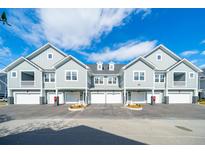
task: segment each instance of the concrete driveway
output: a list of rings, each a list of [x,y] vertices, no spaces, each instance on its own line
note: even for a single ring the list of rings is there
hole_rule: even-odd
[[[9,105],[5,107],[0,108],[0,120],[3,121],[7,119],[47,119],[52,118],[56,119],[61,118],[71,119],[76,118],[94,118],[115,119],[200,119],[205,120],[205,106],[201,105],[193,104],[171,104],[167,105],[163,104],[159,104],[152,106],[146,103],[142,111],[133,111],[126,108],[121,105],[112,104],[106,105],[96,105],[98,104],[88,106],[85,110],[81,111],[73,112],[67,110],[68,105],[61,105],[57,107],[50,105]]]
[[[140,111],[132,111],[125,108],[121,105],[91,105],[81,112],[71,112],[67,110],[68,105],[62,105],[58,107],[55,107],[51,105],[11,105],[0,108],[0,145],[7,144],[13,144],[22,145],[26,144],[39,145],[37,144],[46,145],[68,144],[89,145],[95,144],[99,145],[106,144],[111,145],[118,144],[200,144],[205,144],[205,137],[204,133],[205,127],[205,106],[199,105],[171,105],[173,104],[167,105],[160,104],[155,106],[145,105],[144,110]]]

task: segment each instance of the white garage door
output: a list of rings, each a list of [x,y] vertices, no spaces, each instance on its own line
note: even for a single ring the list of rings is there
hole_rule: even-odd
[[[113,104],[118,103],[122,103],[122,96],[120,92],[107,92],[107,96],[106,103],[110,103]]]
[[[145,92],[132,92],[131,95],[131,99],[132,103],[146,103],[145,94]]]
[[[106,93],[102,92],[100,93],[91,93],[91,104],[104,104],[106,100],[105,97],[106,99],[105,94]]]
[[[170,104],[174,103],[172,104],[177,103],[192,103],[192,97],[191,93],[182,93],[178,94],[174,93],[170,93],[169,96],[169,102]]]
[[[65,92],[65,103],[79,103],[80,99],[80,92]]]
[[[156,96],[156,103],[162,103],[162,93],[155,93],[154,96]],[[147,103],[151,103],[151,98],[152,94],[150,93],[148,93],[147,96]]]
[[[17,104],[40,104],[40,94],[38,93],[16,93],[15,96],[16,101],[14,102]]]
[[[48,104],[54,104],[54,97],[57,95],[54,93],[48,93],[47,97],[48,99]],[[58,93],[59,99],[59,104],[63,104],[64,102],[63,93]]]

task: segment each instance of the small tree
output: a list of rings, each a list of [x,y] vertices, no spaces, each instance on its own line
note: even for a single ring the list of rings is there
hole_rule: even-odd
[[[3,13],[1,15],[0,22],[1,20],[4,25],[5,25],[5,24],[9,26],[12,26],[8,23],[7,18],[5,11],[3,11]]]

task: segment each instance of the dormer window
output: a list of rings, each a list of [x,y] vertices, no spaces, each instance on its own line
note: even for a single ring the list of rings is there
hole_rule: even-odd
[[[109,70],[112,71],[114,70],[114,64],[115,63],[111,62],[109,64]]]
[[[97,70],[102,70],[102,67],[103,63],[102,62],[98,62],[97,65]]]
[[[49,60],[53,59],[53,54],[52,53],[48,53],[47,57]]]
[[[156,57],[157,62],[158,61],[162,61],[162,55],[161,54],[157,54]]]

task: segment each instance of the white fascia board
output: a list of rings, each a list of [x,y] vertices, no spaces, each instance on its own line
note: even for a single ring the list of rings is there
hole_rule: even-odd
[[[196,66],[186,59],[182,59],[182,60],[178,62],[168,69],[166,70],[167,72],[170,71],[177,66],[183,62],[186,63],[191,69],[192,67],[198,72],[203,72],[201,69]]]
[[[42,49],[50,46],[60,53],[61,54],[65,56],[67,56],[67,54],[62,51],[49,42],[47,43],[36,50],[27,56],[26,58],[30,58],[31,56],[42,50],[43,51]],[[41,53],[42,52],[40,52],[40,53]]]
[[[59,65],[61,65],[61,63],[62,63],[66,60],[72,59],[87,69],[89,69],[89,67],[74,57],[70,55],[64,58],[60,61],[55,64],[53,64],[55,65],[51,67],[54,68],[55,68]]]
[[[155,48],[150,51],[152,52],[149,52],[143,56],[143,57],[147,58],[146,57],[151,54],[158,49],[162,48],[163,49],[169,52],[167,53],[175,57],[179,60],[181,60],[181,58],[169,49],[162,44],[159,45],[155,47]]]
[[[14,61],[7,66],[3,69],[1,70],[7,72],[7,69],[16,63],[21,60],[23,60],[23,57],[20,57]]]
[[[44,70],[37,65],[31,61],[23,57],[23,59],[33,66],[40,70],[41,71],[42,71]]]
[[[137,58],[132,61],[123,67],[121,68],[124,69],[125,69],[131,65],[139,60],[141,60],[146,64],[150,66],[155,70],[156,68],[156,66],[141,56]]]

